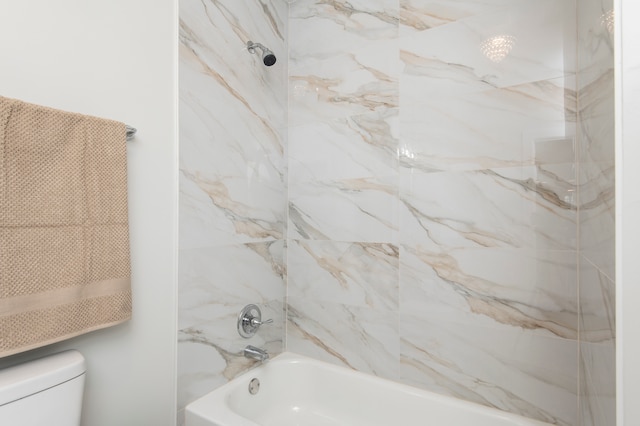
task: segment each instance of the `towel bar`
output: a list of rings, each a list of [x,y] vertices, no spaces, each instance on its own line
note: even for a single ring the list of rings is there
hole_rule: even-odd
[[[127,125],[126,126],[126,140],[128,141],[133,140],[137,131],[137,129],[131,126]]]

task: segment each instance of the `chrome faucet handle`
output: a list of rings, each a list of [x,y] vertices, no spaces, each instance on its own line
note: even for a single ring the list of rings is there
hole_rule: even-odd
[[[260,320],[256,318],[252,318],[250,321],[251,325],[254,327],[258,327],[262,325],[267,324],[273,323],[273,319],[268,319],[264,321],[260,321]]]
[[[244,338],[249,338],[256,334],[261,325],[266,324],[273,323],[273,319],[268,319],[262,322],[262,315],[259,307],[253,304],[249,304],[243,308],[238,317],[237,325],[238,333]]]

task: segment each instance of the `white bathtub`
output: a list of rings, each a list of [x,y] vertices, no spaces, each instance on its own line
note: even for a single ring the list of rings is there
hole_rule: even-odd
[[[223,386],[186,406],[186,426],[385,426],[406,425],[459,426],[532,426],[549,424],[502,412],[498,410],[421,390],[290,353],[283,353],[259,367],[240,376]],[[254,378],[260,379],[260,390],[253,396],[249,391],[249,382]]]

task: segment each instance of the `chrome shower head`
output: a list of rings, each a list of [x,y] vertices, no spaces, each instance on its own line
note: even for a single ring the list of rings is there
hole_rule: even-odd
[[[259,43],[255,43],[251,41],[247,41],[247,48],[250,53],[255,54],[256,47],[262,51],[262,60],[265,66],[273,66],[276,62],[276,58],[273,52],[269,49]]]

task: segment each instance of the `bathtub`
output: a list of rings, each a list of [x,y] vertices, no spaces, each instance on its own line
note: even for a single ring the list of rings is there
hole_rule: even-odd
[[[185,411],[186,426],[391,426],[397,425],[470,426],[536,426],[549,424],[503,412],[498,410],[440,395],[290,353],[283,353],[264,364],[246,373],[188,405]],[[250,383],[256,377],[259,381],[259,386],[254,382],[252,388],[260,387],[256,394],[249,393]]]

